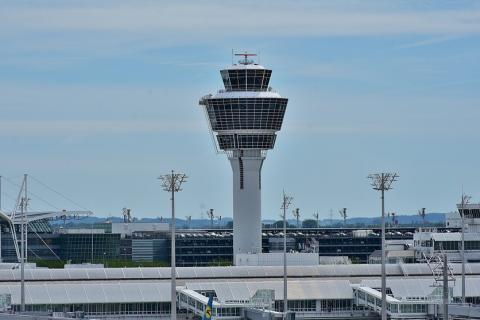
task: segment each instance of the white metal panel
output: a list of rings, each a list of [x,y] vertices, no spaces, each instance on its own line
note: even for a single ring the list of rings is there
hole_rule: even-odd
[[[127,301],[145,302],[145,298],[142,293],[140,289],[141,284],[135,283],[123,283],[120,285],[118,285],[118,289],[122,292],[124,299],[124,301],[129,302]]]
[[[67,294],[71,303],[79,304],[86,303],[91,303],[92,301],[93,300],[89,299],[85,290],[84,285],[80,284],[78,285],[66,285],[66,288]]]
[[[124,271],[123,273],[124,268],[106,268],[108,269],[103,269],[105,270],[106,278],[109,279],[123,279],[125,278]]]
[[[58,304],[66,304],[70,303],[70,301],[67,294],[66,287],[69,284],[45,284],[46,291],[48,291],[48,295],[49,297],[48,302],[44,302],[47,300],[42,297],[36,296],[36,295],[31,297],[34,299],[33,304],[39,304],[50,303],[50,302]],[[36,285],[29,286],[29,291],[33,289]]]
[[[84,289],[89,303],[105,303],[107,300],[105,293],[101,284],[95,284],[90,283],[86,284],[81,285]]]
[[[90,269],[85,269],[88,277],[90,279],[107,279],[106,271],[105,270],[107,269],[101,268],[92,268]]]
[[[129,302],[126,298],[122,289],[122,285],[118,284],[102,284],[102,288],[105,294],[105,302],[113,303],[117,302]],[[137,298],[130,302],[136,302],[136,301],[140,302],[140,297],[137,297]]]
[[[160,273],[158,268],[141,268],[143,277],[145,279],[153,279],[160,278]]]
[[[142,278],[142,274],[139,269],[140,268],[123,268],[123,271],[125,278],[130,279],[140,279]]]

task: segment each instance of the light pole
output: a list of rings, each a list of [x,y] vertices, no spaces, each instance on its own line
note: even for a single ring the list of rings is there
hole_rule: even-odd
[[[286,195],[285,191],[283,191],[283,198],[281,208],[283,211],[283,231],[284,235],[283,258],[283,263],[284,267],[283,274],[283,293],[284,297],[283,302],[283,317],[285,320],[287,315],[288,309],[287,284],[287,262],[286,245],[287,247],[286,234],[287,229],[286,226],[286,212],[293,199],[293,197]]]
[[[382,301],[381,320],[387,320],[386,305],[386,269],[385,262],[386,264],[385,245],[385,213],[384,196],[384,192],[390,190],[393,182],[397,180],[399,174],[395,173],[376,173],[368,176],[368,178],[372,180],[371,184],[374,190],[381,191],[381,207],[382,211],[381,220],[381,230],[382,235],[381,242],[381,281]]]
[[[316,228],[319,228],[319,213],[317,212],[313,214],[313,216],[316,220]]]
[[[292,211],[294,217],[296,218],[297,222],[297,228],[300,228],[300,210],[301,209],[297,208]]]
[[[171,228],[171,289],[171,319],[176,320],[176,285],[175,254],[176,256],[175,247],[175,203],[174,198],[175,192],[178,192],[182,190],[181,187],[182,183],[186,182],[187,175],[180,173],[176,173],[172,170],[170,174],[160,176],[159,178],[162,182],[162,186],[164,190],[171,193],[171,209],[172,213]]]
[[[344,226],[346,226],[347,214],[347,208],[342,208],[344,209],[339,210],[339,213],[344,222]]]
[[[0,211],[2,208],[2,177],[0,174]]]
[[[423,208],[418,211],[418,215],[422,218],[422,227],[425,228],[425,222],[426,212],[426,208]]]
[[[24,178],[22,186],[24,192],[24,196],[21,200],[20,207],[21,205],[21,303],[20,310],[22,313],[25,312],[25,271],[26,239],[25,226],[26,220],[25,222],[25,217],[28,207],[27,179],[27,174],[24,174]]]
[[[465,224],[464,220],[465,210],[465,205],[468,204],[471,197],[462,192],[461,205],[460,216],[461,214],[461,248],[462,270],[462,304],[466,303],[465,302],[465,238],[464,240],[465,233]]]

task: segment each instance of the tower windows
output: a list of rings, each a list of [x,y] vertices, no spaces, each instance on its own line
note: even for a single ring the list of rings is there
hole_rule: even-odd
[[[240,189],[243,190],[244,188],[244,172],[243,161],[241,157],[239,157],[239,163],[240,179]]]
[[[264,91],[268,90],[268,86],[272,70],[262,69],[227,69],[220,71],[225,88],[228,91]]]

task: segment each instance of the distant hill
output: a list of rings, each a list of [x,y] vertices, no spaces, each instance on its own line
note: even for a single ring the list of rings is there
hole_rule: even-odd
[[[356,217],[347,219],[347,225],[359,225],[372,226],[380,224],[380,217]],[[423,223],[422,218],[418,215],[399,215],[394,217],[398,225],[420,225]],[[425,217],[425,223],[430,224],[443,224],[445,221],[445,213],[428,213]],[[330,220],[328,219],[320,220],[320,224],[325,226],[343,224],[343,220],[337,219]],[[386,217],[386,223],[392,223],[392,218]]]
[[[82,226],[87,227],[92,224],[112,222],[123,222],[123,219],[119,217],[89,217],[76,220],[66,220],[65,227],[77,227]],[[380,223],[380,217],[355,217],[347,219],[347,226],[365,227],[372,226],[378,226]],[[400,215],[395,217],[399,225],[422,225],[422,218],[417,215]],[[445,220],[445,213],[427,213],[424,221],[429,225],[434,224],[444,224]],[[198,229],[211,227],[211,221],[208,219],[192,219],[190,223],[190,228]],[[222,217],[222,219],[213,221],[214,228],[223,228],[230,227],[233,219],[229,217]],[[341,226],[344,224],[343,220],[337,219],[323,219],[319,221],[320,226],[326,227],[331,226]],[[169,223],[171,219],[156,217],[158,218],[143,218],[134,221],[136,222],[147,223],[162,222]],[[188,227],[187,219],[176,218],[176,225],[179,229]],[[279,220],[266,219],[261,222],[265,225],[270,225]],[[50,223],[58,227],[65,223],[61,220],[55,220]],[[293,219],[287,219],[288,224],[296,227],[297,221]],[[386,223],[391,223],[391,219],[386,218]]]

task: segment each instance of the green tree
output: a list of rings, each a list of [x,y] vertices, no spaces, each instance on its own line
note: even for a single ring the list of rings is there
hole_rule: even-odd
[[[283,220],[278,220],[280,221],[277,221],[271,225],[272,228],[276,228],[279,229],[283,228]],[[293,226],[287,222],[286,221],[286,227],[288,228],[292,228],[296,226]]]
[[[302,222],[302,227],[305,228],[316,228],[317,226],[317,221],[312,219],[307,219]]]

